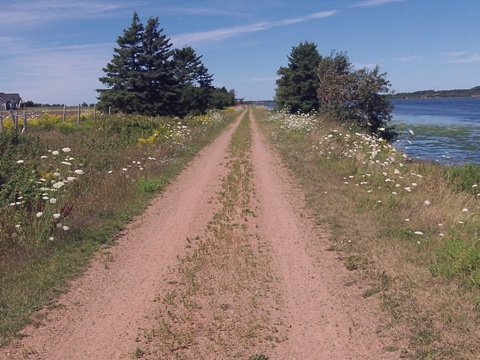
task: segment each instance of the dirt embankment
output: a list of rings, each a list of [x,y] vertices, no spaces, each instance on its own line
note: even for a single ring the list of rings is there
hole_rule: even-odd
[[[159,299],[165,296],[165,285],[179,266],[179,259],[189,255],[190,237],[204,234],[211,220],[220,213],[224,205],[217,194],[232,191],[222,185],[232,169],[228,163],[233,155],[228,150],[230,140],[242,120],[249,115],[251,122],[251,148],[240,167],[251,169],[243,172],[245,179],[239,179],[237,185],[249,193],[248,203],[255,216],[240,209],[242,217],[226,214],[222,221],[232,222],[228,228],[243,229],[250,247],[257,249],[247,255],[257,257],[241,262],[241,266],[258,266],[258,257],[266,257],[267,261],[262,263],[273,280],[268,286],[270,297],[266,296],[250,309],[257,309],[262,320],[261,328],[277,328],[281,336],[257,349],[272,359],[381,359],[398,358],[384,350],[385,345],[376,332],[377,315],[371,301],[367,304],[361,297],[362,289],[350,282],[349,274],[333,252],[324,251],[328,246],[328,238],[312,222],[301,194],[261,133],[252,110],[244,111],[230,127],[211,145],[202,151],[173,184],[151,204],[146,213],[131,224],[116,245],[93,260],[86,274],[72,283],[70,291],[58,300],[56,309],[48,311],[43,326],[24,330],[25,337],[0,350],[0,359],[130,359],[143,340],[138,337],[145,330],[155,328],[158,321]],[[208,319],[218,301],[207,301],[197,306],[198,315],[192,319]],[[190,353],[189,358],[229,358],[217,346],[213,354]],[[235,314],[233,299],[218,305],[227,313]],[[224,279],[231,267],[218,268],[218,279]],[[228,347],[228,332],[224,333],[221,343]],[[200,341],[193,337],[186,346],[196,346]],[[204,343],[215,334],[201,334]],[[254,312],[244,317],[247,322],[256,316]],[[209,279],[216,278],[211,272],[214,267],[210,267]],[[249,355],[257,350],[250,344]],[[234,321],[242,321],[242,316],[237,314]],[[209,346],[204,344],[202,351],[208,352]],[[137,352],[138,357],[150,355]],[[170,282],[170,292],[176,285]],[[265,249],[257,251],[260,243]],[[243,290],[248,287],[239,281]],[[252,186],[243,186],[244,181]]]

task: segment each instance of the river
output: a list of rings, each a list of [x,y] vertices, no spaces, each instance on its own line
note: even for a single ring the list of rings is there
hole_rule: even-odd
[[[480,164],[480,98],[441,98],[437,99],[422,99],[392,100],[394,107],[392,125],[396,126],[400,133],[399,139],[393,145],[410,157],[450,165],[454,164],[475,163]]]

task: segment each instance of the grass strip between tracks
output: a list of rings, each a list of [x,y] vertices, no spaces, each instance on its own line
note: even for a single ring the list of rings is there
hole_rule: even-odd
[[[275,281],[270,270],[270,249],[257,235],[255,221],[256,216],[252,198],[255,192],[251,181],[252,165],[249,156],[251,137],[248,113],[233,136],[229,149],[228,174],[223,180],[222,189],[218,195],[220,209],[206,227],[205,235],[195,235],[186,239],[188,254],[179,259],[179,264],[166,285],[168,292],[159,299],[158,325],[142,334],[139,339],[144,343],[134,351],[134,356],[144,358],[187,359],[233,358],[268,359],[264,354],[277,343],[285,339],[272,321],[268,303],[277,301],[273,285]]]

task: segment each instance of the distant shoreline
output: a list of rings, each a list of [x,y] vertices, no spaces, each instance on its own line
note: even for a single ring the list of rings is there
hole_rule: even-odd
[[[421,99],[444,98],[463,98],[480,97],[480,86],[477,86],[470,89],[439,90],[424,90],[412,92],[406,92],[389,95],[389,99]]]

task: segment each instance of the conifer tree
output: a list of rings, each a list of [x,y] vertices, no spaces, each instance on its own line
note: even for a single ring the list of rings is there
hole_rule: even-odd
[[[164,29],[159,29],[159,18],[150,18],[145,26],[140,22],[138,14],[134,12],[131,25],[117,40],[118,47],[114,48],[113,58],[103,70],[106,75],[98,79],[105,85],[106,89],[99,89],[99,109],[106,110],[111,106],[113,111],[119,111],[131,114],[141,114],[153,116],[184,116],[190,113],[194,114],[203,113],[211,106],[212,94],[214,90],[212,83],[213,76],[209,74],[201,59],[191,47],[173,50],[169,39],[162,33]]]
[[[122,111],[126,113],[137,113],[141,111],[141,104],[143,100],[141,96],[142,92],[141,65],[140,58],[143,52],[142,43],[144,28],[136,12],[134,12],[131,25],[128,29],[124,30],[123,35],[118,37],[117,41],[118,47],[114,48],[113,60],[104,67],[105,76],[99,79],[107,88],[98,90],[99,94],[99,103],[100,107],[106,109],[111,106],[113,111]]]
[[[166,35],[162,35],[163,29],[159,30],[159,22],[158,18],[150,18],[145,28],[142,44],[143,48],[142,54],[140,58],[142,66],[141,70],[143,87],[142,90],[144,101],[140,113],[153,116],[160,115],[173,115],[176,101],[177,103],[177,82],[174,76],[173,65],[171,61],[171,57],[173,53],[171,49],[172,45]]]
[[[321,60],[321,57],[314,43],[307,42],[303,42],[293,48],[289,57],[289,63],[287,67],[280,67],[277,73],[280,77],[277,81],[276,95],[275,99],[279,108],[289,108],[292,113],[301,112],[307,113],[318,110],[319,104],[317,96],[317,90],[319,85],[318,78],[316,73],[317,67]]]
[[[202,56],[198,56],[192,48],[188,46],[181,49],[175,49],[173,56],[174,70],[175,78],[179,86],[179,91],[180,97],[178,113],[184,115],[191,113],[204,113],[208,108],[211,101],[214,88],[212,86],[213,76],[208,73],[208,69],[204,66],[201,60]]]

